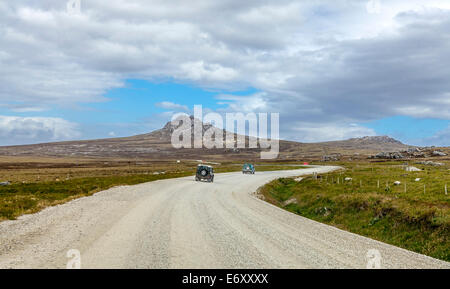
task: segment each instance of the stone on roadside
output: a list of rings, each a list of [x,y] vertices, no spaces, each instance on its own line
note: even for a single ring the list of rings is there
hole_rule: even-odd
[[[289,205],[292,204],[297,204],[298,202],[296,198],[291,198],[287,200],[282,203],[282,204],[284,207]]]
[[[421,171],[419,168],[412,166],[408,166],[404,169],[409,172]]]

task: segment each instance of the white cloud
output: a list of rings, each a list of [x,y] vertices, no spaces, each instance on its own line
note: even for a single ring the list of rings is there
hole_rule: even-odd
[[[282,123],[313,123],[309,130],[303,129],[305,136],[314,132],[334,138],[351,136],[370,131],[348,125],[399,114],[420,117],[436,117],[450,119],[448,96],[450,92],[450,3],[446,0],[381,0],[379,13],[368,13],[366,7],[367,1],[351,0],[333,1],[311,0],[304,1],[284,0],[277,1],[235,0],[214,1],[204,0],[191,1],[141,0],[82,0],[81,14],[71,15],[66,12],[66,1],[52,0],[38,1],[25,0],[21,1],[2,1],[0,5],[0,106],[13,111],[27,113],[61,107],[70,108],[77,104],[107,101],[104,95],[108,90],[123,86],[124,79],[168,80],[192,84],[206,88],[237,90],[253,87],[262,93],[249,96],[232,95],[220,96],[218,101],[226,103],[229,110],[281,112]],[[187,110],[184,106],[165,103],[163,108],[174,110]],[[297,138],[298,134],[285,127],[286,138]],[[347,128],[342,130],[335,126],[336,122]]]
[[[178,104],[172,102],[164,101],[165,102],[160,102],[155,104],[155,106],[165,109],[179,111],[189,111],[189,109],[188,107],[184,105]]]
[[[42,142],[50,140],[53,141],[57,141],[75,139],[80,137],[77,124],[68,121],[60,118],[34,117],[1,116],[0,116],[0,136],[2,139],[2,145],[22,143],[31,143],[42,141]]]
[[[450,126],[445,129],[438,132],[432,136],[427,138],[421,139],[417,139],[413,140],[413,144],[415,145],[424,146],[430,146],[430,145],[446,147],[450,147]]]
[[[245,96],[227,95],[223,94],[216,97],[219,101],[219,104],[227,105],[226,109],[219,109],[219,111],[248,112],[268,112],[269,107],[267,105],[265,98],[267,98],[267,93],[261,92],[263,93],[256,93],[252,95]]]
[[[188,62],[181,65],[181,70],[185,73],[179,76],[183,78],[196,81],[208,81],[217,82],[224,81],[224,82],[233,80],[238,76],[237,72],[233,68],[225,67],[219,64],[215,63],[208,64],[203,61],[198,61],[194,62]]]
[[[342,123],[343,124],[326,124],[328,125],[309,123],[296,123],[290,130],[288,133],[296,140],[304,142],[317,142],[339,140],[367,136],[373,136],[377,133],[372,129],[364,127],[359,125]]]

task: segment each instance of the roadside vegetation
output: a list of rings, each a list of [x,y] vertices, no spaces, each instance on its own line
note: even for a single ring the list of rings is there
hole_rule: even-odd
[[[11,185],[5,186],[0,186],[0,220],[15,219],[24,214],[35,213],[49,206],[61,204],[74,199],[91,195],[95,193],[115,186],[132,185],[164,179],[194,175],[197,162],[184,162],[168,161],[149,164],[145,163],[139,165],[135,162],[126,162],[109,167],[106,162],[88,163],[80,164],[76,167],[46,167],[25,168],[21,167],[15,168],[5,168],[0,171],[0,180],[6,180],[11,181]],[[216,173],[240,171],[242,164],[236,163],[228,163],[217,165],[213,165]],[[296,169],[302,168],[302,166],[289,166],[281,164],[257,165],[257,171]],[[27,167],[32,166],[27,163]],[[59,164],[51,164],[56,166]]]
[[[401,162],[368,163],[350,163],[336,163],[342,166],[347,170],[316,176],[309,176],[299,182],[291,178],[284,178],[276,180],[259,189],[259,193],[269,202],[299,215],[355,233],[423,254],[450,262],[450,187],[445,191],[446,185],[450,186],[450,173],[448,165],[439,167],[420,165],[414,165],[421,171],[407,172]]]
[[[38,212],[46,207],[61,204],[74,199],[91,195],[97,192],[121,185],[131,185],[163,179],[181,177],[191,174],[187,172],[178,172],[176,173],[170,173],[154,175],[136,175],[116,176],[98,177],[78,178],[70,180],[47,182],[17,184],[13,184],[9,186],[0,187],[0,220],[10,219],[14,219],[21,215]]]

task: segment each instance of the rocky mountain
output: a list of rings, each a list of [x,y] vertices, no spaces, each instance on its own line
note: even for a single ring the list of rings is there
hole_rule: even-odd
[[[402,150],[411,147],[404,144],[397,140],[387,136],[366,136],[359,138],[354,138],[342,141],[328,142],[324,144],[329,144],[332,146],[346,148],[350,148],[364,149],[386,151],[393,151]]]
[[[0,147],[0,155],[7,156],[41,156],[64,157],[91,157],[124,158],[169,159],[199,159],[203,158],[224,159],[240,159],[244,158],[249,159],[259,158],[260,149],[208,149],[204,148],[198,149],[191,148],[175,149],[171,143],[172,132],[178,127],[169,122],[161,129],[145,134],[128,137],[81,141],[73,141],[28,145]],[[370,137],[355,138],[347,140],[317,143],[302,143],[290,141],[280,141],[280,159],[319,159],[325,155],[334,154],[353,156],[358,155],[367,155],[378,153],[382,151],[393,151],[404,150],[411,147],[387,136]],[[191,117],[190,133],[193,134],[194,122],[201,127],[203,133],[211,128],[220,133],[220,129],[215,128],[208,124],[203,124]],[[247,145],[250,138],[245,137]]]

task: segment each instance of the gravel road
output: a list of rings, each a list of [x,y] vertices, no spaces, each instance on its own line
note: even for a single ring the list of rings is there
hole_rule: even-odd
[[[117,187],[61,205],[46,209],[36,214],[24,216],[15,221],[0,222],[0,268],[66,268],[68,250],[73,249],[81,251],[81,268],[366,268],[368,250],[375,249],[380,252],[382,268],[450,268],[450,264],[334,228],[287,212],[256,198],[252,194],[259,187],[274,178],[331,171],[337,167],[316,167],[294,171],[258,172],[254,175],[243,175],[239,173],[216,174],[214,184],[195,182],[192,177],[164,180],[132,186]]]

